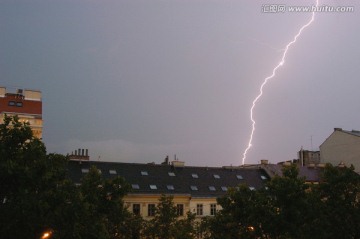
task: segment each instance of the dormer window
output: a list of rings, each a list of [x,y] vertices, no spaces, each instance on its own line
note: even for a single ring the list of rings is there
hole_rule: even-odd
[[[194,191],[198,191],[198,187],[194,185],[193,185],[189,187],[192,189],[190,190]]]
[[[199,178],[198,174],[194,173],[193,175],[192,173],[192,178]]]
[[[115,170],[109,170],[109,174],[114,175],[118,174],[117,173],[117,171]]]
[[[138,189],[136,190],[140,189],[140,188],[139,184],[132,184],[132,189]]]
[[[225,186],[223,186],[221,187],[222,191],[227,191],[229,189]]]
[[[242,175],[236,175],[237,179],[242,180],[243,179]]]
[[[174,172],[168,172],[168,175],[173,177],[176,176]]]
[[[209,190],[212,191],[216,191],[216,188],[213,186],[209,186]]]
[[[212,176],[216,179],[220,179],[220,175],[216,174],[215,174]]]
[[[81,169],[82,173],[89,173],[89,169],[88,168],[85,168]]]
[[[157,186],[155,185],[150,185],[150,189],[155,190],[157,190]]]
[[[141,171],[141,175],[144,176],[148,176],[148,172],[146,171]]]

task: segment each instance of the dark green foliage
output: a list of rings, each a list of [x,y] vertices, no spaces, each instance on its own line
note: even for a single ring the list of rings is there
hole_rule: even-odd
[[[295,165],[284,168],[283,177],[275,177],[268,183],[266,189],[252,191],[243,185],[236,189],[230,190],[226,196],[218,199],[218,202],[224,209],[208,222],[208,228],[211,235],[206,238],[275,238],[279,239],[326,238],[360,238],[360,216],[359,206],[360,178],[358,174],[354,173],[353,168],[339,168],[328,165],[324,168],[321,185],[306,185],[304,179],[298,177],[298,171]]]
[[[62,204],[61,209],[58,213],[58,220],[54,226],[55,234],[60,238],[127,238],[125,223],[130,214],[126,209],[123,204],[122,198],[128,190],[122,178],[104,179],[96,168],[92,167],[87,175],[83,179],[81,185],[77,187],[72,184],[63,184],[63,190],[67,193],[63,199],[65,203]]]
[[[34,238],[41,234],[42,230],[48,227],[52,218],[52,211],[56,206],[55,198],[57,197],[56,189],[59,181],[65,180],[65,156],[51,154],[47,156],[44,144],[38,139],[32,136],[32,132],[28,124],[19,122],[18,117],[5,117],[4,119],[4,123],[0,125],[0,226],[0,238]]]
[[[162,195],[159,200],[159,204],[157,206],[155,215],[153,219],[146,222],[144,232],[143,238],[152,239],[160,239],[164,238],[171,239],[181,239],[194,238],[195,230],[194,228],[195,224],[195,217],[193,213],[188,212],[186,217],[180,220],[177,214],[177,209],[173,202],[173,196]]]
[[[354,173],[353,167],[348,168],[344,167],[335,167],[328,165],[323,173],[323,181],[319,186],[318,190],[323,203],[323,218],[325,218],[323,228],[327,231],[326,238],[360,238],[360,204],[359,200],[360,192],[360,178],[358,174]]]
[[[53,238],[128,238],[127,227],[127,219],[130,215],[123,204],[122,198],[129,189],[121,178],[104,180],[96,168],[92,168],[83,180],[81,186],[77,187],[66,176],[67,158],[57,154],[47,154],[44,144],[38,139],[34,137],[28,124],[19,122],[18,117],[4,117],[4,123],[0,125],[0,238],[39,238],[45,230],[51,229]]]

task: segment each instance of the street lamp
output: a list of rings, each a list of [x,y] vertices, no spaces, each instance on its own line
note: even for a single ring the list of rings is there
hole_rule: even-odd
[[[41,239],[46,239],[50,238],[53,232],[51,231],[53,230],[49,230],[47,231],[46,231],[42,234]]]

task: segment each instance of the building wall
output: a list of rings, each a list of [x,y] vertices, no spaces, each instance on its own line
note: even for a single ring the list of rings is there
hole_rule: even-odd
[[[325,141],[320,147],[320,159],[322,163],[330,163],[334,165],[338,165],[342,162],[347,166],[354,165],[356,172],[360,172],[360,137],[352,134],[346,133],[340,130],[335,130]]]
[[[146,194],[128,194],[123,199],[125,204],[130,212],[133,212],[133,208],[134,204],[139,204],[140,206],[140,214],[143,218],[147,220],[151,220],[153,217],[148,215],[148,210],[149,204],[154,204],[157,206],[159,202],[161,195],[157,194],[152,195]],[[190,209],[189,204],[190,206],[190,195],[171,195],[175,198],[173,198],[173,202],[175,206],[178,204],[182,204],[184,208],[184,216],[186,216],[186,214]]]
[[[220,208],[220,207],[217,203],[216,198],[192,198],[190,201],[190,210],[191,212],[196,214],[198,218],[199,217],[210,216],[214,216],[213,212],[212,214],[211,211],[211,205],[216,205],[216,210],[219,210]],[[198,205],[202,205],[202,215],[198,213]]]
[[[173,195],[173,202],[176,207],[179,203],[183,205],[183,216],[184,218],[189,211],[196,214],[196,217],[200,219],[201,217],[210,216],[214,216],[214,207],[217,211],[221,209],[220,205],[217,204],[216,197],[208,198],[210,197],[202,198],[194,198],[189,195]],[[143,218],[150,221],[153,217],[148,215],[148,210],[149,204],[153,204],[158,205],[161,195],[134,194],[129,194],[124,197],[124,202],[128,208],[129,212],[133,212],[134,204],[140,205],[140,214]]]
[[[305,150],[301,149],[298,153],[298,158],[299,158],[298,162],[301,166],[305,166],[316,165],[320,163],[320,151],[313,151]]]

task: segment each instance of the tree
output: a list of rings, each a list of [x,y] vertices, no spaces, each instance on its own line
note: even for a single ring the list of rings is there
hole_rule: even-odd
[[[237,188],[230,189],[224,197],[218,199],[218,203],[224,208],[209,223],[211,238],[296,238],[313,238],[310,234],[313,223],[316,217],[312,209],[312,201],[310,199],[317,198],[311,196],[312,192],[305,183],[304,179],[298,177],[298,170],[295,165],[283,168],[283,176],[275,177],[267,184],[265,188],[255,191],[250,190],[246,185],[241,185]]]
[[[52,217],[52,210],[55,206],[56,188],[59,182],[65,179],[65,170],[64,165],[66,161],[64,156],[54,154],[46,155],[45,145],[38,139],[33,136],[31,129],[28,123],[21,123],[17,116],[12,117],[4,116],[4,123],[0,125],[0,226],[0,238],[25,238],[38,237],[44,229],[48,227]]]
[[[218,202],[221,206],[222,210],[216,214],[216,215],[213,219],[209,219],[210,238],[217,239],[224,238],[222,239],[245,238],[251,238],[253,233],[253,228],[255,228],[253,218],[256,218],[254,214],[255,209],[253,202],[257,195],[256,191],[252,191],[245,185],[241,185],[237,188],[231,188],[228,192],[224,197],[218,198]]]
[[[57,154],[47,154],[45,146],[40,140],[34,137],[28,123],[21,123],[16,116],[12,117],[5,116],[4,123],[0,125],[0,238],[39,238],[45,230],[51,230],[53,238],[84,238],[125,239],[129,238],[127,231],[127,219],[130,215],[126,209],[122,200],[123,196],[128,192],[129,187],[122,178],[104,179],[96,168],[91,168],[88,174],[84,177],[80,186],[76,186],[67,176],[67,157]]]
[[[322,238],[360,238],[360,204],[359,200],[360,192],[360,176],[354,172],[353,165],[349,168],[345,167],[335,167],[329,164],[326,166],[322,176],[322,182],[319,186],[318,190],[323,204],[323,218],[324,218],[322,227],[327,234]]]
[[[155,239],[156,238],[174,238],[175,232],[175,224],[177,217],[177,210],[173,203],[173,196],[162,195],[159,200],[159,203],[156,208],[154,218],[147,223],[146,233],[147,238]]]
[[[80,186],[76,187],[69,184],[64,185],[65,191],[70,192],[64,199],[66,203],[61,206],[62,211],[58,215],[59,220],[54,224],[54,234],[59,238],[105,238],[119,239],[128,238],[127,235],[126,221],[130,216],[122,200],[123,196],[128,192],[129,188],[122,178],[118,177],[110,179],[103,179],[100,172],[96,167],[92,167],[87,175],[83,178]],[[61,219],[66,218],[66,220]]]
[[[179,219],[179,215],[177,213],[177,208],[173,202],[173,196],[162,195],[159,200],[159,204],[157,206],[155,211],[155,215],[153,219],[145,223],[144,238],[153,239],[160,239],[164,238],[171,239],[180,239],[194,238],[195,231],[194,224],[195,219],[195,215],[190,212],[188,212],[186,217],[182,219]]]
[[[175,232],[174,239],[190,239],[195,238],[196,232],[195,226],[198,225],[195,221],[195,214],[190,212],[187,212],[186,217],[182,219],[178,219],[175,224]]]

